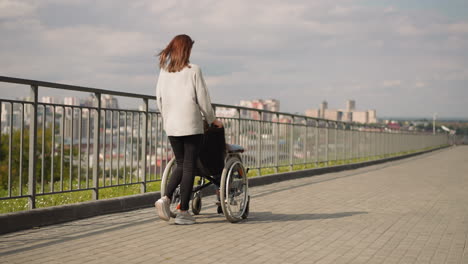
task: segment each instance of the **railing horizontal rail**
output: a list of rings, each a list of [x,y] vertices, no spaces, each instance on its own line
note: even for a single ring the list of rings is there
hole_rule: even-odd
[[[81,86],[72,85],[41,81],[26,79],[16,78],[12,77],[0,76],[0,82],[4,82],[11,83],[29,85],[33,85],[41,87],[53,88],[65,90],[93,93],[105,94],[117,96],[137,98],[155,99],[155,96],[140,94],[123,92],[101,89],[93,88]]]

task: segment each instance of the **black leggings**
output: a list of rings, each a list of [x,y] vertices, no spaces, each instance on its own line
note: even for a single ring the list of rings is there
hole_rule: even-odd
[[[193,186],[195,170],[201,147],[203,134],[196,134],[198,135],[180,136],[170,136],[168,137],[172,147],[176,160],[177,167],[173,172],[168,184],[166,195],[171,198],[176,188],[180,183],[181,204],[180,209],[184,211],[189,209],[189,203]]]

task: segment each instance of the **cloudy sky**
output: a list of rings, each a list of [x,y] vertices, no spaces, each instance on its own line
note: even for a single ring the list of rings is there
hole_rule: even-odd
[[[355,99],[359,109],[376,109],[378,116],[411,117],[431,117],[435,112],[441,117],[468,117],[468,0],[317,0],[285,1],[281,0],[237,1],[203,0],[192,1],[158,0],[0,0],[0,75],[148,94],[154,94],[158,70],[155,55],[177,34],[186,33],[195,40],[191,62],[201,65],[214,103],[236,104],[242,99],[275,98],[281,101],[281,111],[302,113],[309,108],[317,108],[321,101],[327,100],[330,108],[344,108],[347,99]],[[22,96],[23,90],[2,87],[2,97]]]

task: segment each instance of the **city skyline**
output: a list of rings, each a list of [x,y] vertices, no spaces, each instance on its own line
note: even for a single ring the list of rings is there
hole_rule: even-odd
[[[468,44],[468,2],[460,0],[453,0],[448,3],[439,1],[374,1],[360,0],[331,2],[322,0],[287,3],[275,1],[249,3],[245,1],[229,2],[214,2],[205,0],[194,3],[140,0],[130,3],[126,1],[100,1],[78,0],[66,2],[53,0],[38,1],[21,1],[8,0],[0,2],[0,33],[5,37],[0,42],[0,75],[85,86],[154,95],[158,71],[156,55],[175,34],[188,33],[195,41],[191,62],[201,65],[214,103],[233,105],[241,100],[252,100],[258,98],[279,98],[284,112],[301,113],[325,100],[334,105],[353,97],[363,109],[376,108],[380,116],[430,118],[435,112],[440,117],[468,118],[466,107],[468,103],[468,56],[464,49]],[[25,97],[24,90],[1,86],[3,97]]]

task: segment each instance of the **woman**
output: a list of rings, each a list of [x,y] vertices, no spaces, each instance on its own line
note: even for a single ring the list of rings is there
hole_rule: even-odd
[[[202,137],[204,132],[202,115],[208,123],[218,127],[222,127],[222,122],[216,120],[209,95],[200,67],[189,62],[191,51],[194,42],[188,35],[178,35],[159,53],[160,65],[160,72],[156,90],[157,104],[163,118],[164,128],[171,144],[176,160],[177,165],[168,183],[166,195],[158,200],[155,204],[159,217],[167,222],[170,218],[170,198],[179,184],[181,199],[180,209],[175,219],[175,224],[195,224],[195,218],[188,212],[190,199],[194,178],[194,173],[202,141]]]

